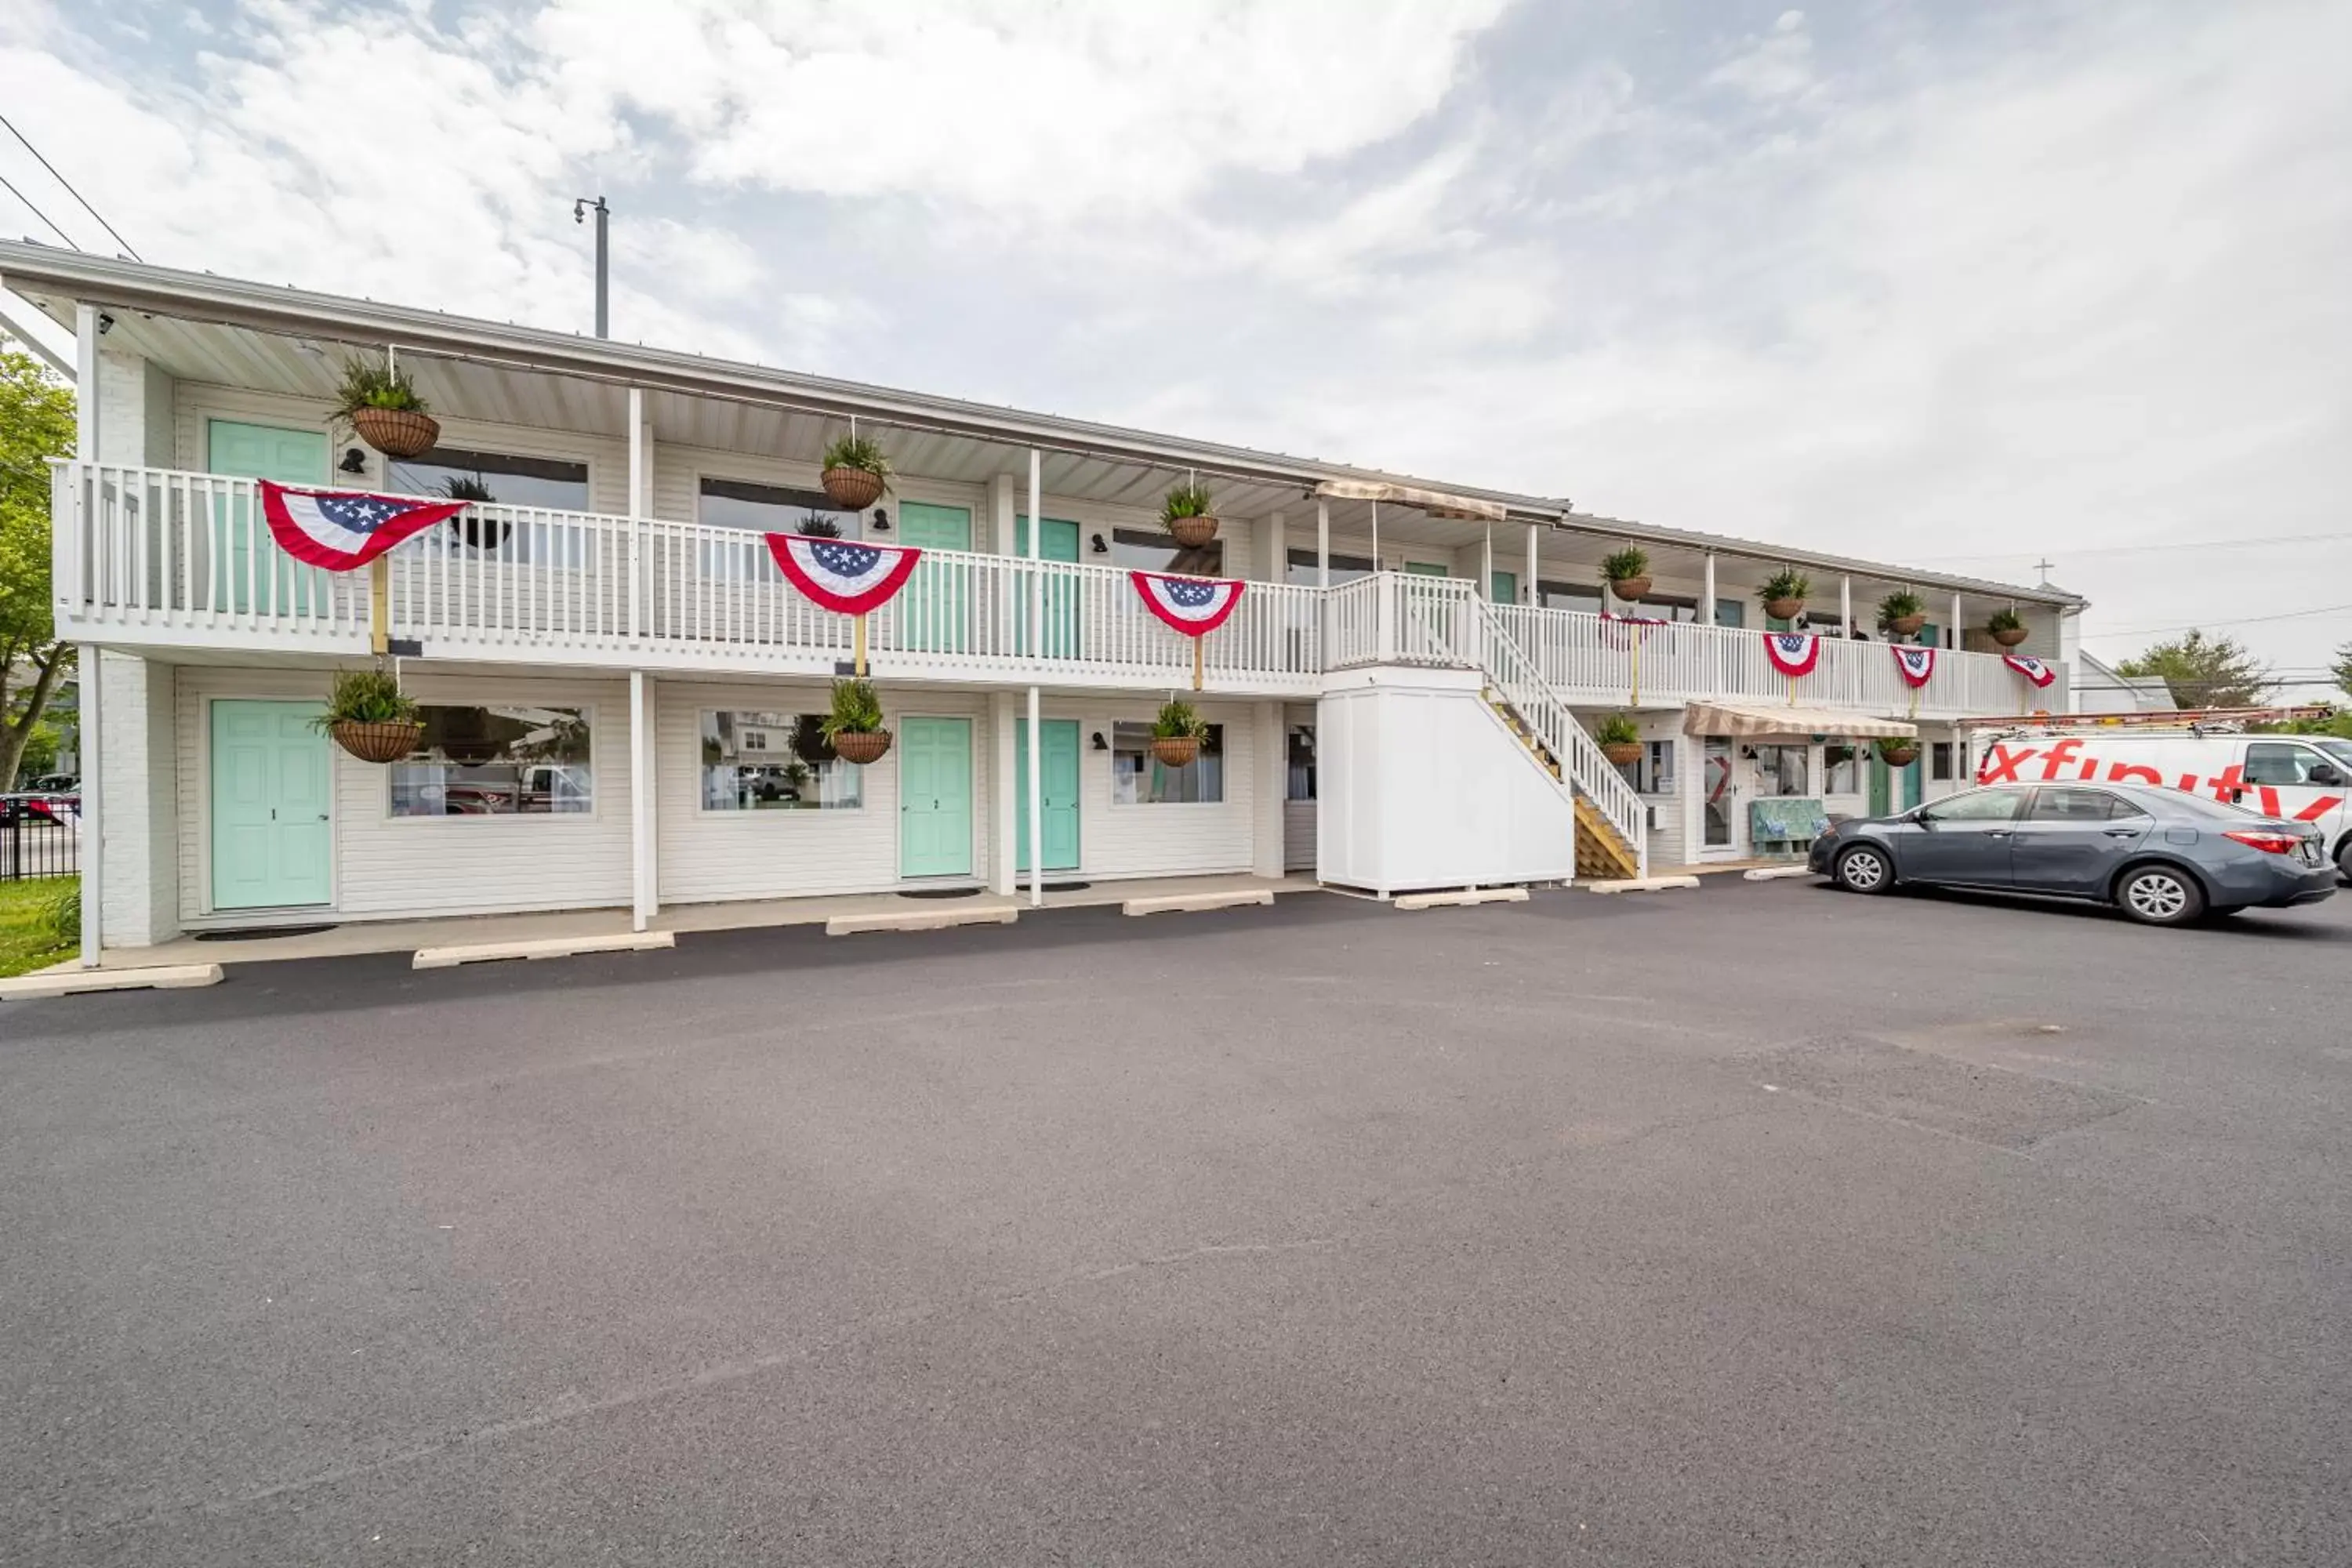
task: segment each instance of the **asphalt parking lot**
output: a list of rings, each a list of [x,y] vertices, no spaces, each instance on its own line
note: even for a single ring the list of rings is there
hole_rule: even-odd
[[[0,1006],[2,1561],[32,1563],[2340,1563],[2352,1560],[2352,899],[2187,931],[2147,931],[2095,912],[1715,880],[1699,892],[1402,914],[1340,898],[1142,921],[1093,910],[935,936],[826,939],[807,929],[694,937],[674,952],[415,974],[398,958],[241,966],[217,989]]]

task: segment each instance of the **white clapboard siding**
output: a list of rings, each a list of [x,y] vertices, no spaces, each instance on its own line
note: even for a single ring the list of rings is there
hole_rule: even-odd
[[[1158,710],[1156,700],[1139,698],[1124,700],[1046,702],[1042,710],[1046,718],[1079,721],[1081,758],[1080,877],[1099,879],[1204,873],[1247,872],[1253,868],[1254,710],[1247,704],[1195,702],[1204,720],[1223,726],[1224,799],[1214,804],[1114,805],[1112,752],[1094,750],[1091,736],[1099,731],[1108,742],[1115,722],[1150,723]]]
[[[656,684],[657,880],[664,903],[770,899],[883,890],[898,884],[899,826],[897,750],[862,771],[863,805],[841,810],[741,812],[702,810],[700,744],[701,713],[720,709],[781,712],[824,711],[830,699],[824,684],[742,686],[664,681]],[[986,699],[977,694],[881,689],[880,695],[893,729],[905,714],[968,718],[973,722],[973,877],[985,878],[988,866],[987,827],[992,796]]]
[[[390,816],[388,771],[333,750],[334,913],[342,917],[432,916],[625,905],[631,897],[627,688],[625,682],[462,677],[433,675],[412,664],[402,672],[408,690],[425,703],[531,704],[588,710],[596,800],[591,814],[394,819]],[[182,920],[199,924],[238,923],[245,911],[208,920],[209,699],[215,697],[320,700],[328,688],[325,672],[186,667],[181,672],[178,704],[180,897]]]

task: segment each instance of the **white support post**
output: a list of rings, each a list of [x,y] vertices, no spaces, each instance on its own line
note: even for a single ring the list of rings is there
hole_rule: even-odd
[[[992,488],[992,506],[995,552],[1004,557],[1017,554],[1016,535],[1016,518],[1018,504],[1015,492],[1016,479],[1013,474],[1003,473],[996,476]]]
[[[100,461],[100,310],[95,305],[85,303],[77,306],[76,369],[76,456],[81,462],[93,463]]]
[[[1842,575],[1840,581],[1842,635],[1850,638],[1853,634],[1854,628],[1852,580],[1850,575]]]
[[[1330,585],[1329,559],[1330,552],[1329,544],[1330,534],[1328,501],[1319,497],[1317,501],[1318,586],[1327,590]]]
[[[1522,602],[1533,606],[1540,603],[1540,592],[1538,584],[1540,524],[1530,523],[1527,526],[1525,579],[1522,587]]]
[[[648,636],[646,575],[646,521],[648,517],[651,478],[650,434],[646,422],[643,388],[631,386],[627,395],[628,447],[629,553],[630,635],[638,639]]]
[[[1482,547],[1480,578],[1478,596],[1492,602],[1495,574],[1495,560],[1492,525],[1490,521],[1486,524]]]
[[[1375,572],[1382,568],[1382,563],[1380,547],[1378,500],[1370,501],[1370,525],[1371,556]]]
[[[1700,619],[1702,624],[1711,626],[1718,624],[1718,596],[1716,556],[1710,552],[1703,557],[1703,596]]]
[[[1286,521],[1284,512],[1276,510],[1267,514],[1259,526],[1262,538],[1260,554],[1265,563],[1264,580],[1271,584],[1286,582],[1287,572]]]
[[[1018,892],[1016,846],[1018,814],[1026,809],[1016,795],[1017,697],[1012,691],[997,691],[991,694],[993,770],[991,797],[993,847],[992,887],[998,895],[1010,898]],[[1009,516],[1011,490],[1009,479],[1004,489]]]
[[[1253,717],[1253,868],[1257,876],[1276,879],[1285,875],[1284,827],[1287,779],[1284,708],[1279,700],[1255,703]]]
[[[1949,622],[1947,628],[1947,647],[1956,650],[1961,647],[1961,637],[1963,616],[1961,595],[1956,593],[1951,595]]]
[[[101,650],[94,644],[83,644],[79,650],[79,685],[78,744],[81,771],[79,836],[81,923],[80,965],[85,968],[99,967],[102,944],[105,805]],[[77,401],[85,405],[96,403],[94,381]]]
[[[658,907],[655,801],[655,721],[653,683],[643,669],[631,670],[629,689],[632,872],[633,889],[632,931],[643,932]]]
[[[1033,907],[1043,906],[1043,816],[1040,689],[1033,684],[1027,690],[1027,798],[1025,807],[1029,827],[1030,868],[1030,902]],[[1033,524],[1033,539],[1037,531]]]

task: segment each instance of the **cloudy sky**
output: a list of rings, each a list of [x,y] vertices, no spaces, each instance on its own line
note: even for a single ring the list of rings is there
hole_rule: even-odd
[[[2316,670],[2352,626],[2352,181],[2348,0],[2069,4],[2064,0],[1857,0],[1795,8],[1736,0],[558,0],[546,4],[16,0],[0,9],[0,105],[148,259],[558,327],[588,325],[587,240],[569,200],[602,190],[615,206],[616,336],[1553,495],[1605,513],[2031,581],[2035,561],[2095,600],[2091,647],[2115,658],[2191,623],[2233,631],[2284,671]],[[18,144],[0,137],[0,172],[89,249],[114,247]],[[55,238],[4,192],[0,232]]]

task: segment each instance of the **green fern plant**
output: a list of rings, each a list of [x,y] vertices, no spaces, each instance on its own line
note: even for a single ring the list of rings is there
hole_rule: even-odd
[[[394,368],[389,363],[368,358],[347,359],[335,395],[336,412],[345,420],[364,408],[424,413],[429,412],[406,372]]]
[[[2026,626],[2023,618],[2014,608],[2004,607],[1994,611],[1988,621],[1988,628],[1994,632],[2023,630]]]
[[[1890,628],[1895,622],[1925,615],[1926,607],[1923,599],[1916,594],[1908,590],[1897,590],[1888,594],[1880,600],[1877,606],[1877,623],[1882,629]]]
[[[1176,739],[1206,740],[1210,727],[1192,705],[1180,700],[1171,700],[1160,707],[1151,725],[1151,734],[1154,739]]]
[[[1185,519],[1214,516],[1213,500],[1206,485],[1189,480],[1170,489],[1162,500],[1161,517],[1163,523],[1171,523]]]
[[[1810,581],[1804,574],[1790,567],[1784,567],[1765,581],[1755,592],[1760,601],[1789,599],[1804,600],[1810,593]]]
[[[385,668],[336,671],[326,707],[311,722],[313,728],[323,732],[342,722],[413,722],[418,716],[418,704],[401,689],[397,678]]]
[[[1595,728],[1594,738],[1598,745],[1610,746],[1641,743],[1643,738],[1639,726],[1630,715],[1619,713],[1605,716]]]
[[[845,468],[862,471],[887,480],[893,473],[887,456],[879,443],[870,437],[853,435],[845,435],[834,440],[824,448],[820,466],[824,468]]]
[[[887,723],[879,699],[870,682],[861,679],[842,679],[833,684],[830,710],[820,721],[819,731],[828,744],[844,733],[879,733]]]
[[[1605,580],[1612,584],[1646,576],[1650,571],[1650,561],[1645,551],[1637,546],[1629,545],[1604,557],[1601,563],[1601,573]]]

